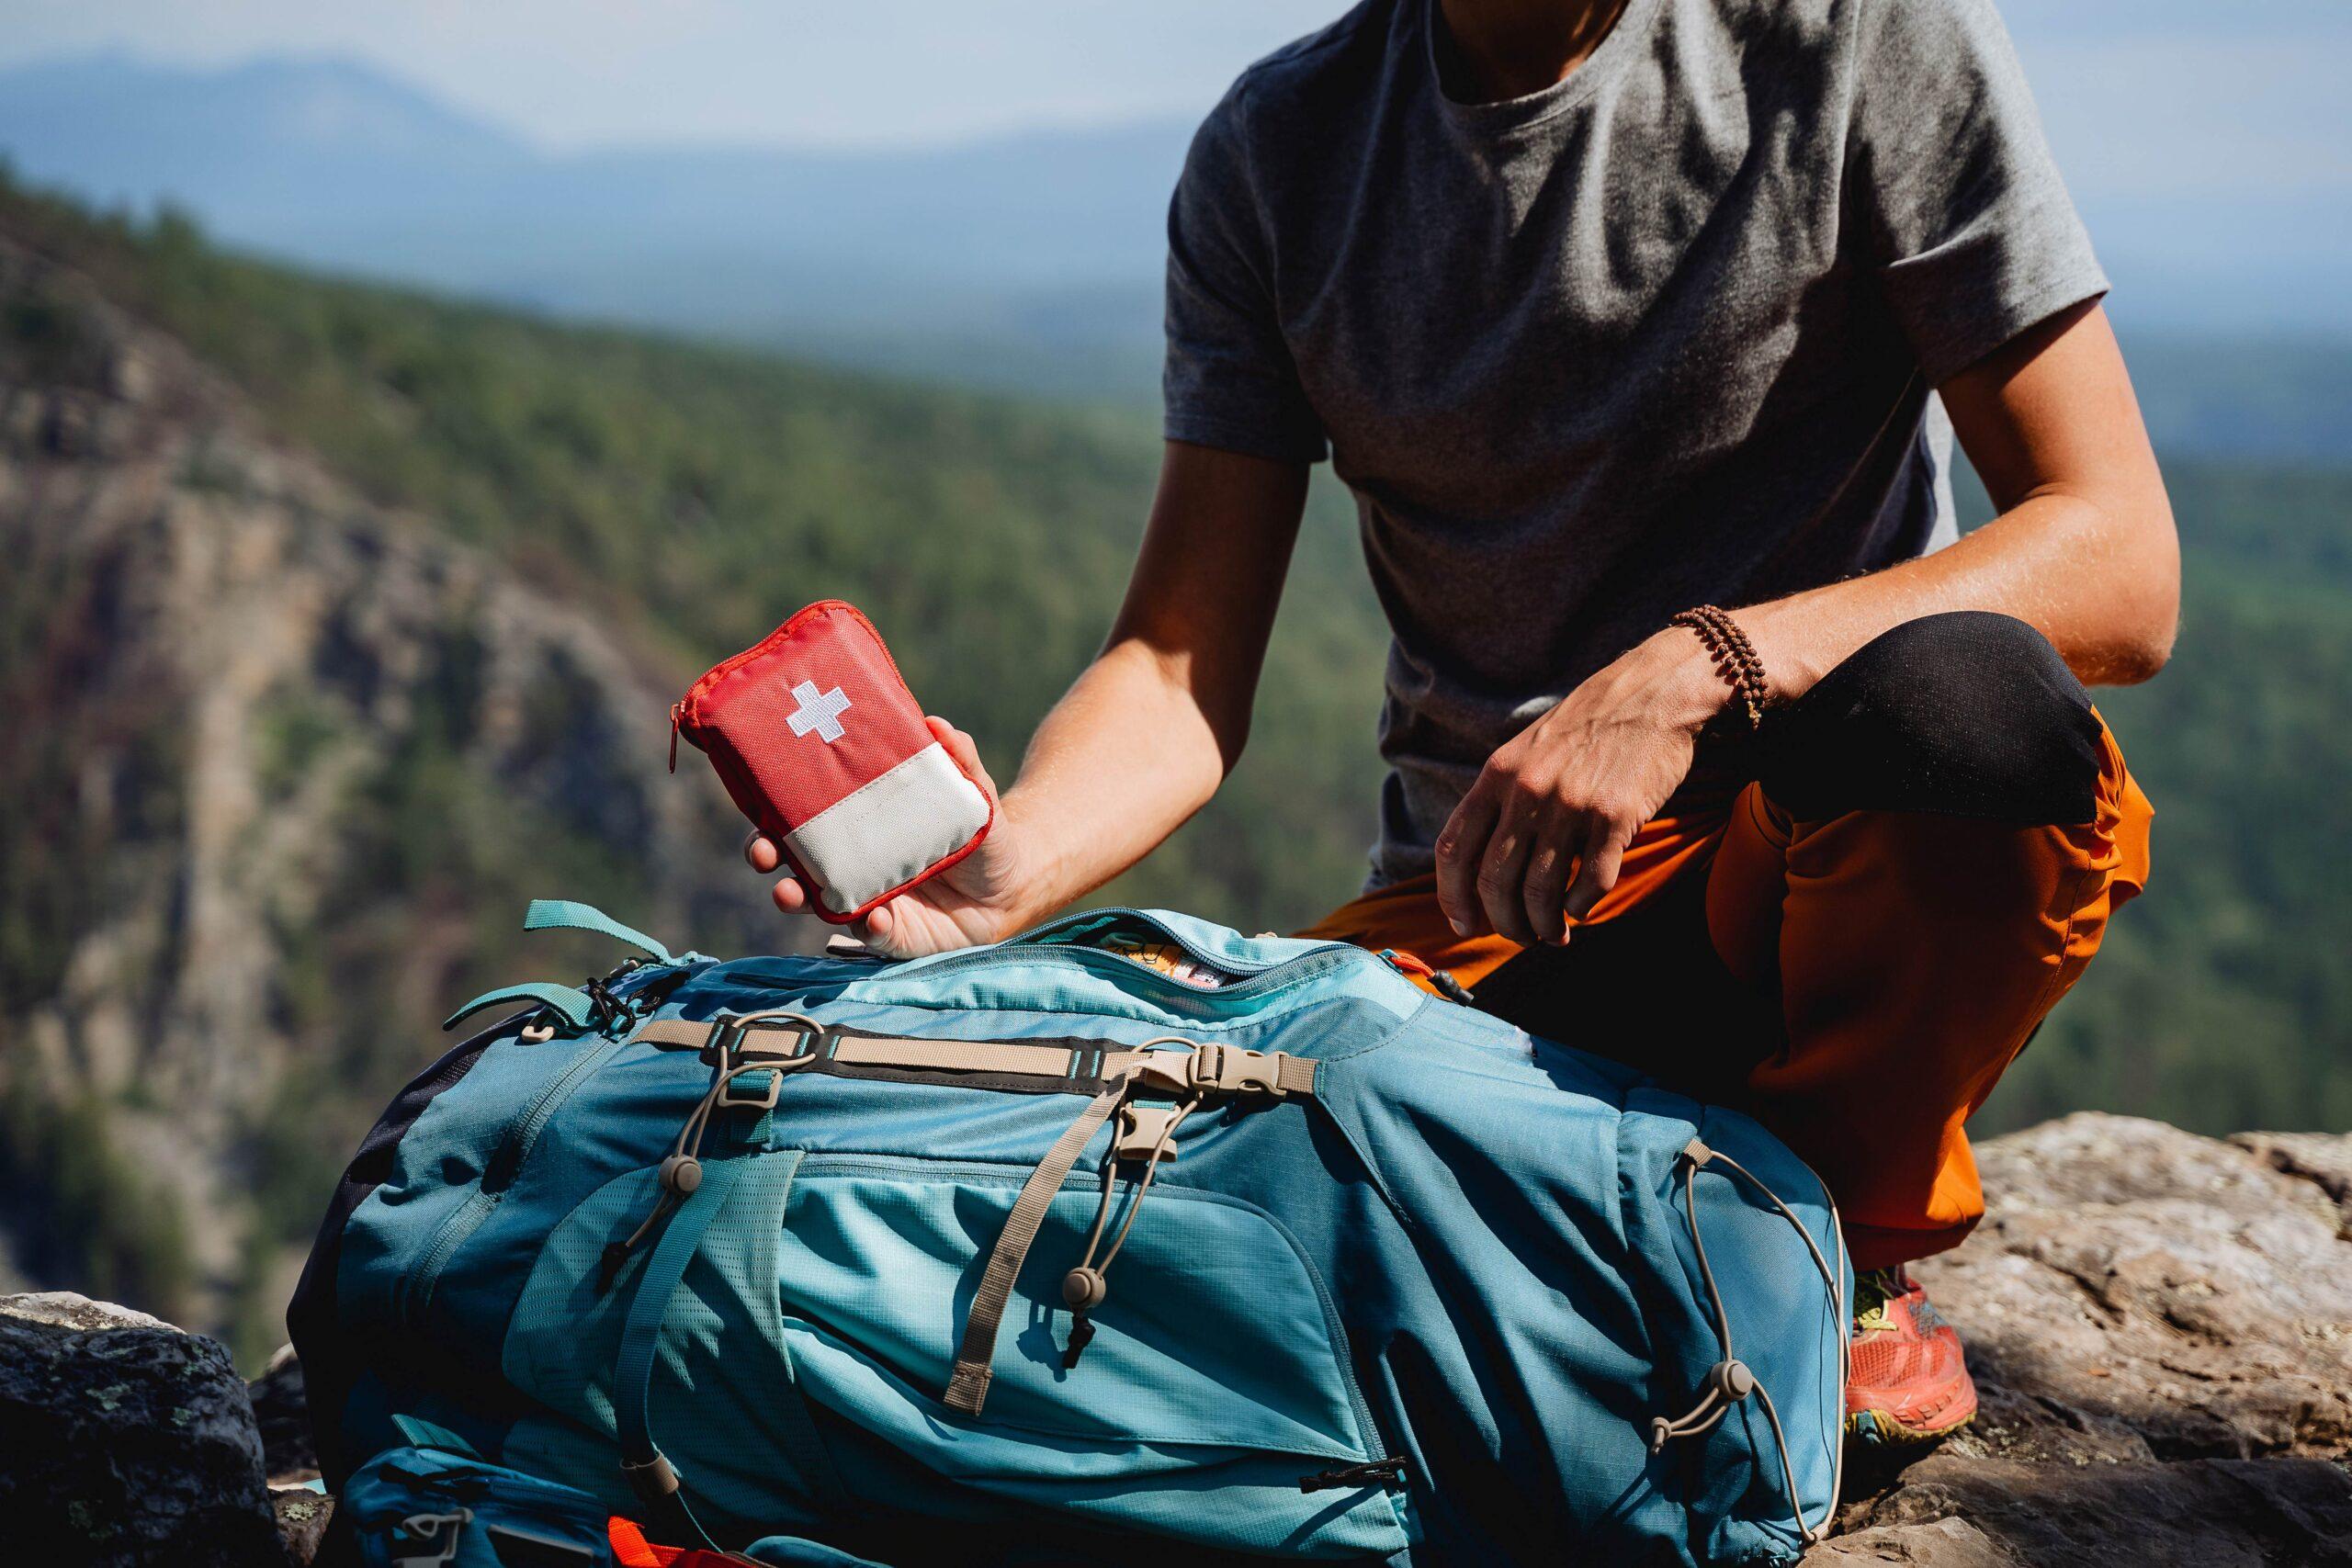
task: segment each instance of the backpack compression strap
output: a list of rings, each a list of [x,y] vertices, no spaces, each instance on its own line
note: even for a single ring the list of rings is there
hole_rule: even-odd
[[[1259,1094],[1277,1099],[1313,1097],[1317,1063],[1308,1058],[1166,1037],[1134,1051],[1133,1060],[1106,1084],[1056,1142],[1024,1184],[992,1252],[969,1310],[944,1403],[969,1415],[980,1414],[992,1375],[993,1354],[1009,1297],[1047,1211],[1088,1143],[1116,1109],[1137,1091],[1148,1090],[1186,1098],[1186,1111],[1210,1096]],[[1164,1130],[1148,1156],[1155,1168],[1167,1145]],[[1148,1048],[1162,1043],[1187,1045],[1190,1051],[1160,1051]],[[1105,1182],[1119,1153],[1115,1145],[1106,1159]],[[1099,1300],[1100,1270],[1096,1269],[1094,1296]]]
[[[944,1402],[953,1408],[977,1416],[985,1403],[999,1332],[1013,1287],[1049,1207],[1093,1135],[1119,1108],[1139,1093],[1170,1098],[1193,1104],[1223,1097],[1314,1098],[1319,1064],[1313,1058],[1165,1035],[1129,1048],[1097,1043],[993,1042],[847,1034],[827,1029],[807,1015],[781,1010],[695,1021],[677,1018],[647,1020],[629,1036],[632,1043],[710,1051],[747,1066],[768,1054],[820,1072],[831,1066],[974,1076],[974,1087],[1055,1092],[1098,1082],[1102,1085],[1026,1179],[989,1258],[970,1306]],[[791,1032],[790,1047],[774,1051],[756,1043],[755,1034]],[[1148,1143],[1151,1166],[1170,1153],[1164,1130]],[[1122,1153],[1115,1142],[1104,1173]]]
[[[1020,1079],[1113,1081],[1134,1071],[1136,1089],[1181,1098],[1194,1092],[1312,1097],[1318,1063],[1312,1058],[1170,1037],[1143,1046],[1119,1047],[1102,1043],[996,1042],[851,1034],[827,1031],[810,1034],[815,1021],[797,1013],[721,1015],[715,1020],[652,1019],[639,1025],[629,1041],[675,1049],[729,1045],[739,1060],[748,1061],[763,1049],[755,1040],[758,1033],[786,1032],[797,1036],[789,1050],[775,1053],[795,1057],[814,1052],[813,1070],[833,1066],[981,1075]],[[1189,1051],[1162,1051],[1150,1048],[1163,1043],[1190,1046]]]
[[[1079,1117],[1059,1137],[1025,1182],[991,1255],[970,1308],[954,1371],[944,1397],[947,1405],[975,1416],[980,1412],[991,1377],[993,1354],[1001,1323],[1016,1277],[1046,1213],[1080,1152],[1129,1091],[1129,1077],[1124,1073],[1091,1100]]]

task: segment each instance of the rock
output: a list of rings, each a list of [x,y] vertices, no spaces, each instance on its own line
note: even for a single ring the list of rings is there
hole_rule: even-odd
[[[1935,1568],[2015,1568],[2019,1560],[1973,1525],[1955,1517],[1911,1527],[1876,1527],[1838,1536],[1809,1557],[1808,1563],[1825,1564],[1871,1563],[1928,1564]]]
[[[2339,1203],[2346,1231],[2352,1233],[2352,1139],[2332,1134],[2256,1133],[2236,1134],[2229,1140],[2279,1170],[2316,1183]]]
[[[273,1487],[269,1494],[281,1547],[290,1568],[310,1568],[317,1556],[334,1507],[334,1498],[305,1487]]]
[[[264,1482],[263,1451],[245,1389],[223,1347],[143,1314],[67,1292],[0,1296],[0,1528],[5,1528],[10,1562],[119,1568],[249,1568],[285,1561]]]
[[[2224,1143],[2135,1119],[2085,1112],[1984,1144],[1978,1154],[1992,1212],[1965,1246],[1916,1270],[1965,1339],[1984,1404],[1974,1427],[1925,1455],[1853,1450],[1841,1532],[1808,1561],[1982,1564],[2352,1563],[2352,1135],[2246,1134]]]
[[[248,1383],[248,1393],[265,1451],[266,1473],[273,1488],[293,1486],[320,1473],[312,1444],[302,1369],[291,1345],[282,1346],[272,1357],[262,1375]]]

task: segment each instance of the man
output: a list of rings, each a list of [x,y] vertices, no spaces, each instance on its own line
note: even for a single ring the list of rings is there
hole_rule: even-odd
[[[1988,0],[1374,0],[1248,70],[1202,126],[1170,209],[1164,470],[1139,561],[1107,647],[1041,727],[984,851],[869,920],[870,940],[901,955],[1004,937],[1131,865],[1209,798],[1239,752],[1312,463],[1328,454],[1358,499],[1368,562],[1395,631],[1381,739],[1389,768],[1369,889],[1309,933],[1416,952],[1531,1031],[1619,1055],[1691,1092],[1748,1108],[1820,1170],[1841,1204],[1861,1289],[1849,1416],[1879,1438],[1938,1436],[1975,1409],[1959,1344],[1901,1265],[1959,1242],[1984,1210],[1962,1122],[2097,949],[2108,913],[2144,880],[2150,811],[2082,686],[2144,680],[2166,660],[2177,605],[2178,555],[2166,498],[2100,300],[2107,286],[2050,159],[2017,63]],[[2001,513],[1957,541],[1934,392]],[[940,735],[978,775],[971,742],[941,722]]]

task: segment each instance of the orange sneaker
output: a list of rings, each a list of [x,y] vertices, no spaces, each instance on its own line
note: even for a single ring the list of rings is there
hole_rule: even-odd
[[[1928,1301],[1923,1288],[1898,1266],[1858,1275],[1846,1404],[1848,1429],[1864,1441],[1886,1443],[1931,1441],[1970,1422],[1978,1409],[1978,1397],[1957,1334]]]

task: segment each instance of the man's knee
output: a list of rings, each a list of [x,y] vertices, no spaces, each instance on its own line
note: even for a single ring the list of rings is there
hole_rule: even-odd
[[[1769,798],[1799,819],[1816,820],[1855,810],[1931,812],[2030,825],[2074,824],[2094,818],[2101,764],[2100,725],[2084,688],[2049,641],[2021,620],[1986,612],[1958,612],[1924,617],[1895,627],[1859,649],[1764,727],[1758,777]]]

